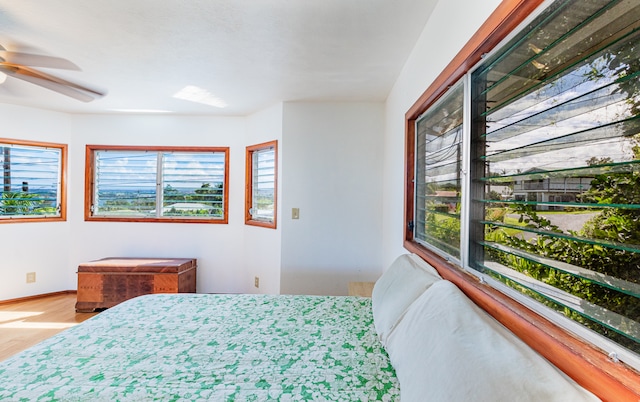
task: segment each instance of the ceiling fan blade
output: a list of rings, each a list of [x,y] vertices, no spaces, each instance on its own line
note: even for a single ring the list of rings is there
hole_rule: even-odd
[[[19,64],[28,66],[50,68],[72,70],[80,71],[79,67],[70,61],[62,58],[28,53],[7,51],[7,50],[0,49],[0,59],[4,59],[4,61],[13,64]]]
[[[90,102],[95,99],[88,94],[77,91],[69,87],[54,82],[31,76],[25,75],[11,75],[14,77],[34,84],[48,89],[53,91],[73,98],[79,100],[83,102]]]
[[[8,75],[43,87],[84,102],[89,102],[106,94],[98,90],[94,89],[57,77],[23,66],[4,62],[0,62],[0,71]]]

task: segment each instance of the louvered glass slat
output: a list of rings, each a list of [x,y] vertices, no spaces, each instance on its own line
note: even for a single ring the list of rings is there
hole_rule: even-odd
[[[0,166],[2,166],[2,177],[3,181],[0,203],[0,218],[27,217],[47,217],[60,216],[59,206],[61,180],[60,178],[62,153],[60,149],[43,147],[0,143]]]
[[[640,3],[625,1],[557,1],[534,20],[525,30],[487,60],[472,74],[472,147],[476,153],[472,163],[473,201],[470,256],[472,266],[495,277],[509,286],[539,300],[635,352],[640,353],[640,53]]]
[[[475,201],[483,204],[490,205],[492,204],[499,208],[501,208],[510,204],[519,205],[532,206],[537,209],[541,209],[540,207],[548,206],[548,210],[564,210],[568,208],[572,209],[589,211],[595,209],[609,208],[630,209],[640,209],[640,204],[620,204],[598,203],[578,203],[569,201],[565,202],[559,201],[529,201],[509,199],[489,199],[489,194],[485,194],[486,199],[476,199]],[[559,199],[565,198],[570,199],[573,196],[568,195]]]
[[[415,238],[432,248],[456,257],[460,257],[460,206],[462,191],[461,173],[462,151],[463,86],[460,82],[455,86],[424,114],[416,122],[417,152],[416,169],[416,207]]]
[[[434,165],[425,166],[425,175],[430,177],[443,176],[447,176],[453,174],[457,174],[459,167],[459,161],[454,160],[444,164]]]
[[[531,263],[535,263],[582,278],[617,291],[636,297],[640,297],[640,284],[624,280],[598,272],[593,271],[560,261],[535,254],[530,253],[517,248],[511,248],[499,243],[485,242],[483,246],[491,248],[502,253],[509,254],[524,259]]]
[[[493,106],[513,97],[517,93],[527,92],[540,83],[547,76],[559,73],[575,63],[576,59],[585,58],[585,51],[593,48],[593,39],[600,39],[599,43],[613,37],[613,33],[620,31],[621,27],[603,23],[604,19],[597,19],[613,7],[619,7],[617,12],[604,18],[619,17],[621,10],[625,15],[630,9],[628,2],[600,0],[587,2],[577,0],[569,1],[557,1],[542,15],[509,44],[507,49],[497,54],[478,70],[477,74],[485,77],[488,85],[480,94],[487,97]]]
[[[416,234],[416,238],[424,243],[436,248],[447,254],[451,255],[455,255],[459,254],[459,244],[452,244],[441,234],[450,231],[450,225],[443,225],[439,227],[435,226],[429,226],[427,230],[421,232]],[[429,235],[434,232],[438,232],[436,236]]]
[[[549,133],[542,129],[552,123],[555,125],[553,135],[560,136],[579,131],[583,131],[600,126],[603,121],[611,122],[623,121],[633,117],[633,113],[627,106],[627,96],[619,91],[619,84],[637,86],[640,81],[640,74],[634,74],[632,79],[615,82],[604,87],[592,90],[578,97],[574,97],[560,104],[551,102],[547,105],[537,105],[546,108],[532,115],[515,122],[503,121],[496,121],[488,124],[487,142],[499,142],[508,149],[513,147],[505,139],[514,138],[520,146],[525,139],[530,143],[539,141],[541,134]]]
[[[427,213],[434,214],[455,219],[458,220],[460,219],[460,214],[448,212],[449,211],[445,212],[437,209],[432,209],[422,208],[417,210],[421,213]],[[432,227],[437,227],[437,224]],[[443,227],[442,225],[441,228]]]
[[[479,179],[486,183],[492,183],[496,184],[505,183],[512,183],[519,180],[528,180],[530,181],[551,178],[580,178],[584,177],[591,178],[599,174],[626,173],[640,172],[640,161],[635,160],[616,163],[607,163],[573,168],[549,170],[543,170],[524,172],[509,174],[502,174],[498,176],[486,176]]]
[[[534,279],[493,261],[486,261],[484,268],[489,272],[518,287],[526,290],[536,298],[543,299],[559,309],[568,309],[578,315],[581,319],[610,334],[611,338],[629,342],[640,342],[640,324],[636,321],[616,312],[584,300],[560,289],[549,285],[545,282]],[[611,334],[608,330],[614,331]]]
[[[480,221],[480,223],[486,225],[490,230],[497,228],[510,229],[515,231],[522,232],[518,239],[513,241],[514,244],[518,243],[522,247],[527,248],[530,239],[550,241],[555,238],[565,240],[559,244],[568,244],[578,249],[587,249],[592,246],[599,250],[615,250],[637,254],[640,253],[640,245],[636,244],[626,243],[575,235],[562,231],[540,229],[539,227],[533,226],[513,224],[491,221]],[[640,281],[635,272],[633,272],[634,266],[623,267],[626,268],[632,272],[625,273],[634,280]],[[496,237],[501,240],[501,236],[505,231],[497,235],[488,237]],[[528,239],[524,232],[531,234]],[[521,240],[525,240],[524,244]]]

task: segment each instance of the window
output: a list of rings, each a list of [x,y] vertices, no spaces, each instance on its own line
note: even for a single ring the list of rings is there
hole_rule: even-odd
[[[2,165],[3,177],[3,183],[0,204],[0,223],[52,220],[66,220],[66,189],[64,181],[65,176],[67,145],[58,144],[0,139],[0,161]]]
[[[463,87],[460,83],[452,89],[435,105],[416,121],[417,144],[416,183],[416,238],[437,250],[458,258],[460,254],[460,226],[462,145]]]
[[[407,237],[480,273],[493,285],[541,311],[550,308],[580,325],[559,322],[600,343],[594,332],[606,338],[600,345],[610,351],[610,344],[637,364],[640,353],[640,52],[640,4],[636,2],[559,0],[550,4],[502,46],[489,52],[466,75],[452,78],[453,82],[442,86],[408,130],[415,142],[415,166],[408,160],[408,167],[415,177],[415,188],[407,190],[415,211],[408,215],[411,234]]]
[[[625,2],[609,1],[582,2],[558,1],[548,8],[512,40],[479,66],[472,75],[471,95],[475,106],[472,117],[472,147],[477,153],[471,165],[474,185],[482,188],[481,197],[474,199],[473,219],[483,236],[472,238],[470,261],[473,267],[563,313],[568,317],[640,354],[640,186],[640,60],[638,50],[640,43],[640,5]],[[526,202],[513,199],[496,200],[489,196],[503,187],[512,188],[516,179],[524,182],[528,197]]]
[[[133,147],[117,146],[100,146],[88,145],[86,151],[86,185],[85,220],[91,220],[200,223],[227,223],[228,219],[227,201],[228,175],[228,148]]]
[[[245,224],[272,228],[276,229],[276,217],[277,205],[276,201],[277,185],[277,141],[274,141],[246,147],[246,171]]]

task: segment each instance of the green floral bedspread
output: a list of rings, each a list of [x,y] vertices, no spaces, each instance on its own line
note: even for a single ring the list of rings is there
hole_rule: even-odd
[[[350,401],[399,401],[399,386],[388,357],[377,338],[373,324],[370,299],[352,297],[182,294],[178,295],[148,295],[129,300],[0,363],[0,400],[123,401],[169,400],[254,401],[272,400],[289,401],[311,400]]]

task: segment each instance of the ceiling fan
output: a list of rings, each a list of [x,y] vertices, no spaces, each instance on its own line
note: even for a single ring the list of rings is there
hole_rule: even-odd
[[[32,83],[56,92],[84,102],[89,102],[105,95],[104,91],[93,88],[48,74],[32,67],[38,67],[73,70],[81,70],[75,64],[65,59],[56,57],[29,53],[9,51],[0,44],[0,73],[4,73],[8,76]]]

